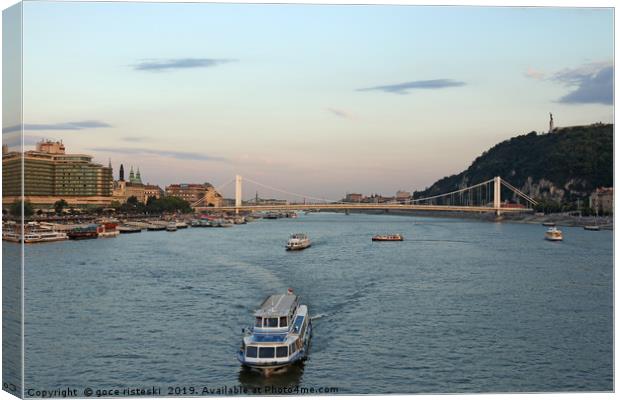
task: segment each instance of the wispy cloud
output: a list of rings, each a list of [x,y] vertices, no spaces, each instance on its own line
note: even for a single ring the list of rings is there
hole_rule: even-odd
[[[195,58],[179,58],[175,59],[153,59],[145,60],[133,65],[133,69],[140,71],[162,71],[179,69],[198,68],[204,68],[213,67],[227,63],[235,62],[238,60],[230,59]]]
[[[573,90],[559,99],[557,102],[571,104],[590,104],[594,103],[598,104],[613,105],[613,79],[614,81],[613,61],[604,62],[588,63],[576,68],[568,68],[560,71],[554,74],[550,77],[551,80],[572,88]]]
[[[122,137],[121,140],[128,142],[144,142],[148,140],[150,138],[146,137],[133,136],[129,136],[127,137]]]
[[[97,128],[107,128],[113,125],[97,120],[86,120],[84,121],[56,123],[38,124],[31,124],[27,123],[23,125],[24,131],[39,131],[62,130],[79,130]],[[2,133],[19,132],[21,128],[20,124],[7,127],[3,127]]]
[[[185,160],[208,161],[228,161],[226,158],[208,155],[203,153],[178,151],[164,150],[145,148],[133,148],[111,147],[95,147],[88,149],[93,151],[100,152],[123,154],[132,155],[155,156]]]
[[[336,116],[341,118],[348,119],[352,119],[354,118],[352,114],[346,111],[340,109],[329,107],[326,110]]]
[[[465,82],[448,79],[436,79],[434,80],[423,80],[406,82],[395,84],[370,87],[357,89],[357,91],[383,91],[388,93],[403,94],[407,94],[409,90],[418,89],[441,89],[451,87],[458,87],[466,85]]]
[[[528,68],[524,75],[529,78],[533,79],[540,80],[544,79],[546,75],[543,71],[538,70],[532,67],[528,67]]]

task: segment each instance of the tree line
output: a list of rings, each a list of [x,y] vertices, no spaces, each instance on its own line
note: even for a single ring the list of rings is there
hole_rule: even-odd
[[[89,209],[90,213],[101,214],[107,209],[113,209],[117,212],[135,214],[143,214],[180,213],[189,213],[193,211],[189,202],[180,198],[172,196],[168,196],[157,198],[153,196],[148,198],[146,203],[140,202],[136,196],[131,196],[123,203],[114,200],[109,207],[97,207]],[[15,200],[9,207],[7,211],[13,216],[20,216],[22,212],[22,204],[25,217],[29,217],[35,214],[42,215],[45,213],[40,209],[35,211],[35,207],[28,201]],[[60,199],[53,204],[54,213],[59,216],[68,211],[68,214],[74,214],[76,210],[72,207],[64,199]]]

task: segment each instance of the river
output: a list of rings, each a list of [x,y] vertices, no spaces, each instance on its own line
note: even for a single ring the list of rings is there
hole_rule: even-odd
[[[338,393],[438,393],[574,391],[612,391],[613,382],[613,232],[563,228],[565,241],[556,243],[543,240],[544,226],[405,216],[322,213],[292,219],[262,220],[230,228],[190,228],[173,232],[145,232],[108,239],[62,242],[25,246],[25,388],[33,390],[48,390],[62,387],[102,389],[157,386],[166,395],[170,387],[195,388],[199,393],[206,387],[267,387],[337,388]],[[302,365],[267,379],[242,369],[236,359],[243,328],[252,323],[252,312],[267,294],[285,292],[289,287],[302,296],[313,318],[314,334],[308,360]],[[283,250],[289,233],[307,232],[314,246],[298,253]],[[375,243],[370,240],[374,233],[402,232],[405,242]],[[3,243],[5,256],[19,248],[13,243]]]

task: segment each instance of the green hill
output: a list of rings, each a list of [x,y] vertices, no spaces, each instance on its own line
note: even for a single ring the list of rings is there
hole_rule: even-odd
[[[496,145],[474,160],[468,169],[458,174],[442,178],[423,191],[414,192],[414,199],[449,192],[499,176],[533,197],[547,203],[566,204],[575,203],[578,199],[585,200],[595,188],[603,186],[613,186],[613,124],[598,124],[560,128],[549,134],[538,134],[534,132],[512,138]]]

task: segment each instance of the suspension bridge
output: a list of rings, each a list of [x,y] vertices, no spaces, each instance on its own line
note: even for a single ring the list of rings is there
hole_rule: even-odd
[[[198,212],[232,212],[281,211],[308,210],[325,211],[334,210],[338,211],[347,210],[400,210],[423,211],[441,211],[487,213],[492,212],[498,215],[504,213],[531,212],[537,204],[535,200],[500,177],[498,177],[450,192],[421,198],[410,198],[406,200],[394,200],[383,202],[348,202],[340,200],[332,200],[291,192],[236,175],[235,179],[227,182],[215,188],[219,193],[226,186],[235,182],[235,194],[234,205],[208,207],[201,205],[205,203],[204,198],[193,203],[192,207]],[[243,201],[243,184],[244,180],[266,189],[284,194],[290,197],[302,199],[304,201],[272,204],[247,201]]]

